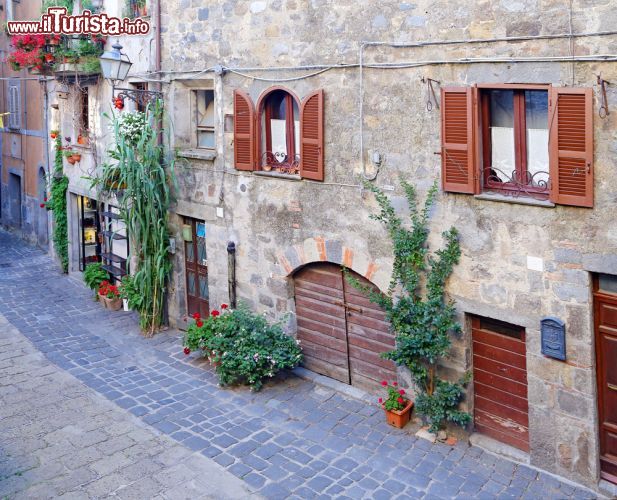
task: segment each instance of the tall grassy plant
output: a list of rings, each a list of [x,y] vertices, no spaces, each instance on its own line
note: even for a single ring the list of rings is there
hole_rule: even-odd
[[[112,115],[113,130],[116,142],[115,148],[107,153],[114,161],[103,166],[102,175],[97,181],[101,190],[114,189],[118,200],[120,215],[126,225],[131,242],[130,255],[136,265],[131,271],[133,285],[142,297],[139,307],[140,325],[143,331],[151,335],[162,325],[166,286],[172,267],[170,259],[168,216],[171,199],[171,185],[175,185],[174,160],[168,150],[158,139],[162,131],[162,102],[158,101],[153,105],[148,107],[145,114],[144,126],[136,132],[132,128],[128,134],[122,116]]]

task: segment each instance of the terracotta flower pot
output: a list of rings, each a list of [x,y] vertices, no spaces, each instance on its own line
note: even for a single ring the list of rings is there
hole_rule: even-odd
[[[73,156],[69,156],[71,157],[66,157],[67,161],[72,165],[73,165],[77,162],[76,161]]]
[[[80,162],[81,160],[81,156],[83,156],[79,153],[72,155],[72,160],[73,158],[74,162]]]
[[[102,304],[105,309],[107,309],[107,304],[105,295],[98,293],[98,299],[101,304]]]
[[[414,405],[413,401],[409,400],[407,405],[401,411],[395,410],[390,410],[392,411],[385,410],[386,415],[386,419],[388,424],[398,428],[403,428],[410,421],[411,411]]]
[[[123,305],[122,300],[120,297],[111,299],[105,296],[104,299],[105,304],[106,308],[113,311],[117,311],[121,309]]]

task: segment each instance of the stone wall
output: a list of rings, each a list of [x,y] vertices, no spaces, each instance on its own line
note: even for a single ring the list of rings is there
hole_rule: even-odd
[[[172,72],[167,102],[178,129],[175,145],[181,150],[190,148],[191,120],[186,111],[186,95],[200,78],[212,82],[217,92],[217,147],[214,159],[181,158],[176,168],[180,184],[176,214],[204,219],[208,225],[209,281],[212,305],[227,301],[227,240],[236,241],[238,294],[246,303],[274,318],[295,308],[290,273],[309,259],[343,261],[346,249],[364,259],[363,270],[374,264],[371,276],[380,286],[387,282],[393,257],[384,228],[368,217],[377,208],[373,198],[361,190],[362,161],[360,155],[360,73],[357,67],[337,68],[309,77],[315,70],[251,71],[255,67],[265,68],[321,64],[357,64],[361,41],[407,42],[566,33],[571,20],[574,33],[612,29],[616,19],[610,1],[574,1],[571,15],[566,3],[549,0],[458,2],[428,2],[320,0],[224,1],[177,0],[163,3],[163,68]],[[454,224],[461,232],[462,259],[448,285],[448,292],[457,302],[460,315],[479,314],[526,327],[530,415],[531,463],[576,481],[595,486],[599,476],[591,280],[592,272],[617,273],[617,233],[614,229],[614,156],[617,149],[616,112],[599,120],[595,102],[595,209],[558,206],[551,208],[485,200],[466,195],[441,193],[432,215],[432,247],[440,245],[440,232]],[[447,45],[410,48],[367,47],[363,62],[416,63],[429,60],[435,63],[400,69],[364,69],[363,153],[368,174],[375,173],[369,154],[376,150],[385,159],[374,184],[388,190],[395,206],[405,213],[399,176],[415,183],[421,198],[440,173],[440,111],[426,109],[428,90],[421,77],[439,79],[442,87],[492,83],[548,83],[558,86],[592,87],[597,97],[596,74],[609,81],[617,79],[615,63],[438,63],[466,57],[530,57],[571,55],[570,39]],[[279,179],[233,170],[233,135],[229,126],[234,89],[244,89],[254,100],[276,80],[304,76],[308,77],[283,84],[302,98],[315,89],[325,89],[325,183]],[[548,359],[540,354],[539,319],[547,315],[561,317],[567,324],[567,363]],[[186,305],[181,247],[176,255],[171,315],[181,325]],[[574,55],[613,53],[617,45],[616,36],[576,38],[573,42]],[[471,343],[469,332],[454,346],[449,364],[459,374],[470,368]],[[195,73],[218,64],[235,68],[247,77],[230,71],[223,76]],[[542,259],[541,269],[528,265],[528,256]],[[615,102],[617,95],[609,86],[609,101]],[[310,245],[324,241],[323,253]],[[180,238],[179,216],[176,236]]]

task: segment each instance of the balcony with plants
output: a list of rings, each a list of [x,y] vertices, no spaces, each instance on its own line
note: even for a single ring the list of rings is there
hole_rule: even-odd
[[[16,35],[10,38],[12,49],[8,59],[12,69],[16,71],[27,69],[33,73],[61,76],[68,74],[85,74],[92,75],[100,73],[99,56],[103,53],[106,37],[99,35],[70,37],[55,35]]]

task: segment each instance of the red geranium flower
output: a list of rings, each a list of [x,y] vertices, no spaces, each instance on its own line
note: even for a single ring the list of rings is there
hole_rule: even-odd
[[[211,315],[214,317],[216,317],[220,315],[219,311],[215,310],[213,311],[212,311]]]
[[[183,351],[185,355],[189,355],[191,352],[190,348],[186,347],[185,347]]]
[[[385,387],[386,386],[388,385],[387,380],[386,382],[385,380],[381,382],[381,385]]]
[[[200,319],[196,321],[196,323],[197,327],[201,328],[202,327],[204,323]]]
[[[401,389],[400,391],[399,389],[399,394],[402,395],[406,394],[405,393],[405,390]]]
[[[221,309],[223,309],[224,310],[228,308],[228,305],[224,303],[222,304],[221,305]]]
[[[383,398],[379,398],[378,401],[380,404],[383,403]]]
[[[397,400],[398,402],[402,404],[404,403],[404,399],[401,397],[400,396]]]
[[[41,208],[44,208],[45,206],[44,202],[43,204],[42,202],[40,205]]]
[[[395,387],[399,385],[398,384],[395,380],[392,385]]]
[[[196,312],[198,313],[194,313],[192,317],[196,320],[197,320],[201,318],[200,313]]]
[[[47,202],[48,200],[48,198],[46,197],[44,197],[44,201]]]

